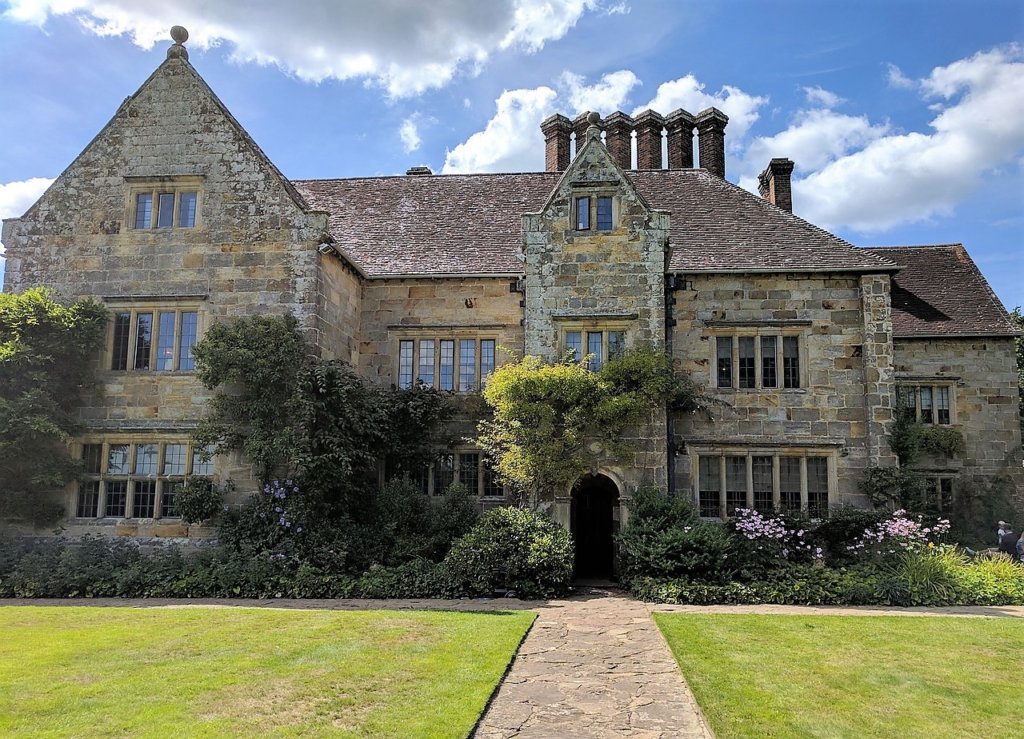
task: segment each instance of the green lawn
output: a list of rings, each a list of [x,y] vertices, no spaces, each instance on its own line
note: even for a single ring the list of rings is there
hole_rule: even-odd
[[[718,739],[737,737],[957,737],[1020,737],[1024,728],[1024,620],[1006,618],[793,616],[655,614],[656,619]]]
[[[0,608],[0,736],[239,736],[252,734],[432,737],[466,737],[534,618],[530,612],[479,613],[368,611],[359,612],[276,610],[249,608],[161,608],[17,607]]]

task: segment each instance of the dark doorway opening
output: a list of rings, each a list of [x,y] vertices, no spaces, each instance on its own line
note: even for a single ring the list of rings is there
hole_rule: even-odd
[[[617,532],[618,488],[610,478],[601,474],[593,475],[588,474],[578,480],[573,487],[571,503],[571,530],[575,544],[575,578],[610,579],[615,575],[615,551],[614,536]]]

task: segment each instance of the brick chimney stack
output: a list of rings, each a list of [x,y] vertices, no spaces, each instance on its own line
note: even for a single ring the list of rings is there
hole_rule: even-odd
[[[680,108],[669,114],[665,120],[667,132],[668,164],[669,169],[693,168],[694,161],[693,152],[693,133],[696,122],[695,116]]]
[[[545,138],[545,171],[563,171],[568,168],[570,161],[570,135],[573,129],[572,122],[566,117],[557,113],[545,119],[540,125]]]
[[[761,196],[775,205],[789,212],[793,211],[791,183],[791,175],[795,165],[792,160],[785,158],[773,158],[766,169],[759,176],[759,191]]]
[[[725,128],[728,122],[728,117],[721,111],[712,107],[700,112],[696,117],[696,125],[699,137],[699,163],[702,168],[720,177],[725,178]]]
[[[574,118],[572,121],[573,132],[575,133],[576,151],[577,155],[581,151],[586,142],[586,135],[587,129],[590,125],[587,119],[590,111],[584,111]]]
[[[635,125],[637,141],[637,170],[662,169],[662,131],[665,125],[664,117],[649,109],[639,114],[635,119]]]
[[[634,125],[633,119],[621,111],[617,111],[605,118],[605,143],[613,160],[620,168],[627,170],[631,168],[632,162],[632,133]]]

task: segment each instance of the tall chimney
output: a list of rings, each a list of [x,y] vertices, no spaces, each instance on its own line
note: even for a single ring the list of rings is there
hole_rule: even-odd
[[[632,118],[621,111],[617,111],[605,118],[605,143],[613,160],[620,168],[627,170],[631,168],[632,150],[631,142],[634,122]]]
[[[694,163],[693,152],[693,133],[696,120],[692,114],[680,108],[669,114],[666,118],[668,158],[668,169],[692,168]]]
[[[662,130],[665,124],[663,117],[657,113],[649,109],[639,114],[635,119],[635,128],[637,136],[637,169],[662,169]]]
[[[586,134],[587,129],[590,125],[587,119],[590,111],[585,111],[576,116],[572,121],[572,127],[575,135],[576,149],[577,154],[581,151],[587,141]]]
[[[793,209],[792,200],[791,175],[795,165],[792,160],[785,158],[772,158],[767,167],[759,176],[759,191],[761,196],[773,204],[789,212]]]
[[[570,135],[572,131],[572,122],[566,117],[558,113],[545,119],[540,126],[545,138],[545,171],[563,171],[568,168],[570,161]]]
[[[725,134],[724,130],[729,118],[721,111],[712,107],[700,112],[696,117],[696,125],[699,137],[699,144],[700,166],[713,174],[725,178],[725,155],[724,142]]]

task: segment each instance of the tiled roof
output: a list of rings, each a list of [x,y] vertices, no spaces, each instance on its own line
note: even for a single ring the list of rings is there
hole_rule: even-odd
[[[368,276],[451,274],[521,274],[523,265],[516,257],[522,245],[521,214],[540,211],[561,175],[558,171],[537,173],[411,176],[297,181],[293,183],[312,208],[329,212],[331,232],[344,255]],[[684,272],[759,271],[893,271],[894,265],[825,231],[702,169],[631,171],[627,174],[651,207],[671,212],[671,256],[669,270]]]
[[[1013,335],[1017,332],[1006,311],[962,245],[961,244],[901,247],[871,247],[864,250],[893,261],[903,269],[894,276],[892,289],[893,331],[896,337]]]

